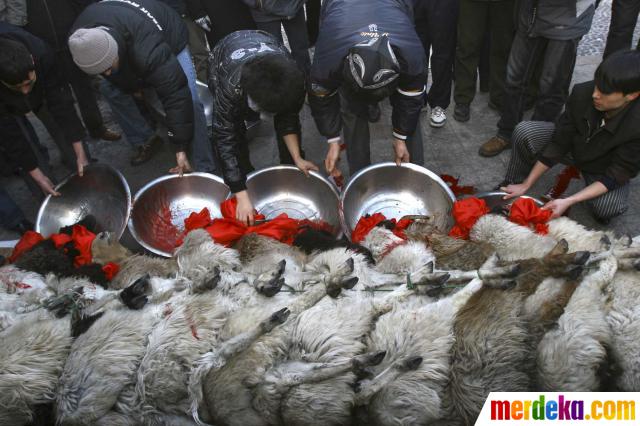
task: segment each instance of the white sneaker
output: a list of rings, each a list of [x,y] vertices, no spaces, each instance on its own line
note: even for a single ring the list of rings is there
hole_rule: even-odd
[[[430,126],[433,127],[438,128],[444,126],[447,117],[444,109],[438,106],[437,106],[432,109],[430,117]]]

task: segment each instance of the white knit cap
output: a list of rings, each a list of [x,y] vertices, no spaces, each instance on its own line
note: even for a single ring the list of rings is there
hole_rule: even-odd
[[[69,38],[68,43],[71,54],[76,65],[82,70],[88,74],[93,75],[100,74],[107,70],[111,67],[118,56],[118,46],[116,41],[109,33],[105,27],[98,27],[94,28],[82,28],[75,31]]]

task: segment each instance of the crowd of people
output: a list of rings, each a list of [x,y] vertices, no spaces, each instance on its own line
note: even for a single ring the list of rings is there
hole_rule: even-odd
[[[306,158],[301,146],[300,112],[307,100],[316,125],[328,146],[323,166],[328,175],[339,177],[338,161],[345,146],[350,174],[371,164],[369,123],[380,120],[380,102],[388,97],[392,108],[390,136],[394,162],[423,164],[425,147],[419,122],[425,110],[431,127],[443,127],[453,91],[453,118],[462,123],[470,120],[470,105],[478,88],[489,93],[488,107],[499,111],[496,135],[481,145],[478,154],[491,157],[513,147],[510,166],[500,187],[512,197],[526,193],[539,177],[557,163],[574,164],[586,182],[584,190],[546,204],[557,217],[577,202],[588,202],[596,218],[606,222],[628,208],[629,184],[640,168],[640,82],[640,47],[632,49],[631,42],[640,7],[640,0],[613,0],[611,25],[603,60],[591,81],[576,85],[568,95],[580,40],[590,29],[598,0],[560,2],[549,0],[60,0],[0,0],[0,155],[5,173],[20,173],[36,196],[57,195],[47,153],[26,115],[32,111],[48,130],[60,151],[63,164],[81,175],[91,160],[89,139],[117,140],[124,136],[132,149],[130,161],[133,167],[150,161],[163,145],[148,98],[152,90],[162,104],[167,135],[176,152],[173,173],[206,172],[222,176],[238,200],[237,219],[252,224],[255,211],[246,189],[246,175],[252,171],[246,129],[265,119],[273,120],[281,163],[293,164],[306,173],[320,168]],[[34,226],[0,187],[0,226],[21,233]],[[213,118],[209,135],[203,105],[196,89],[196,80],[206,82],[213,96]],[[119,130],[105,126],[96,98],[98,92],[110,107]],[[531,121],[521,121],[527,108],[534,107]]]

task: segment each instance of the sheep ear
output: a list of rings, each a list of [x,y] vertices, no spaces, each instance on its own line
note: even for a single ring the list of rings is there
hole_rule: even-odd
[[[549,257],[558,255],[565,254],[567,253],[569,249],[569,245],[567,241],[565,239],[561,239],[556,245],[545,257]]]

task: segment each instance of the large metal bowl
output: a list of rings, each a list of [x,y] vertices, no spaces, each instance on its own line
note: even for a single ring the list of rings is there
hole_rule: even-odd
[[[200,211],[206,207],[209,211],[212,218],[221,217],[220,204],[229,196],[229,189],[219,177],[206,173],[192,173],[180,177],[176,175],[169,175],[158,178],[150,182],[138,191],[135,196],[130,220],[128,225],[131,233],[138,243],[148,250],[160,256],[171,257],[179,234],[184,231],[184,221],[191,213]]]
[[[196,81],[196,88],[199,98],[203,105],[206,119],[207,126],[210,127],[212,126],[213,112],[213,97],[209,89],[208,85],[200,81]]]
[[[109,231],[120,237],[124,231],[128,220],[131,206],[131,196],[128,183],[120,172],[105,164],[92,164],[85,168],[83,177],[73,174],[56,186],[56,190],[62,194],[57,197],[47,196],[40,207],[36,221],[35,230],[46,237],[58,232],[61,227],[68,226],[80,221],[90,214],[96,218],[96,232]]]
[[[437,226],[445,232],[452,226],[451,209],[456,198],[446,183],[436,174],[423,167],[408,163],[398,166],[394,163],[389,162],[372,165],[362,170],[353,176],[341,194],[340,203],[340,213],[343,231],[349,238],[359,219],[366,214],[382,213],[389,219],[394,218],[399,219],[404,216],[411,215],[429,216],[433,218]]]
[[[323,221],[332,226],[336,237],[340,235],[340,221],[338,211],[338,194],[334,186],[323,176],[315,172],[310,172],[310,177],[306,177],[304,173],[294,166],[281,165],[253,172],[247,178],[247,190],[257,212],[265,215],[266,219],[272,219],[285,212],[290,218]]]
[[[503,198],[506,194],[506,192],[496,191],[491,191],[489,192],[485,192],[474,195],[471,197],[476,197],[482,199],[486,202],[488,208],[492,211],[505,208],[510,207],[515,200],[519,198],[529,198],[533,200],[541,208],[545,203],[539,199],[529,196],[523,196],[507,200],[503,200]]]

